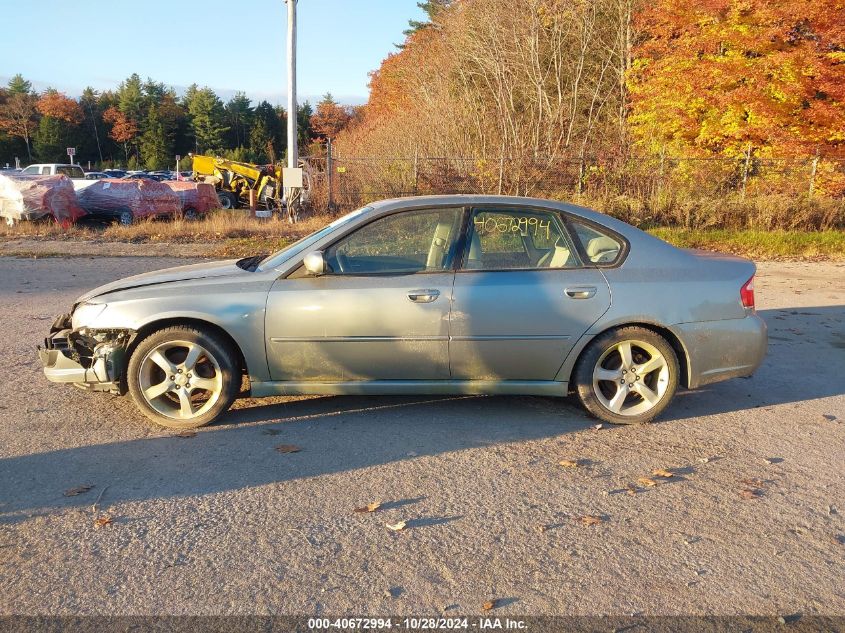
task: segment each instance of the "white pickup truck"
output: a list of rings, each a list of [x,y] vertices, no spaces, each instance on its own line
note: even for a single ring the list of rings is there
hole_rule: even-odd
[[[72,180],[74,189],[78,191],[94,184],[97,180],[87,180],[85,173],[81,166],[74,164],[51,163],[49,164],[36,164],[30,165],[20,172],[23,175],[44,175],[46,176],[63,174]]]

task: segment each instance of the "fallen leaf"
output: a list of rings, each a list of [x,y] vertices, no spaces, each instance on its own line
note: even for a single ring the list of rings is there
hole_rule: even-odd
[[[300,452],[301,449],[298,446],[289,444],[280,444],[275,447],[275,450],[280,453],[295,453]]]
[[[278,435],[282,432],[279,429],[267,428],[262,430],[262,435],[274,436]]]
[[[604,425],[600,423],[593,426],[595,427],[592,427],[596,430],[600,430],[604,428]]]
[[[196,436],[197,436],[197,431],[186,430],[181,432],[176,434],[175,433],[175,437],[184,438],[192,438]]]
[[[571,460],[568,459],[564,460],[560,460],[559,465],[564,467],[567,468],[575,468],[579,466],[579,462],[576,460]]]
[[[657,469],[653,470],[652,474],[659,477],[666,478],[670,478],[674,476],[674,473],[666,469]]]
[[[544,524],[541,524],[537,526],[537,530],[541,533],[543,533],[547,531],[548,527]]]
[[[602,523],[603,519],[601,517],[593,515],[585,515],[580,519],[583,524],[589,526],[596,525]]]
[[[64,496],[67,497],[75,496],[86,493],[95,487],[92,485],[82,485],[64,491]]]
[[[94,527],[97,529],[113,523],[113,518],[109,515],[103,515],[99,517],[94,521]]]
[[[762,494],[760,490],[756,489],[750,489],[746,488],[739,491],[739,496],[744,499],[751,500],[759,498]]]
[[[372,513],[377,511],[381,506],[381,502],[374,502],[365,506],[353,509],[355,513]]]
[[[632,496],[637,494],[638,490],[633,484],[629,484],[626,488],[627,494]]]
[[[704,458],[699,458],[699,462],[704,464],[709,463],[710,459],[709,457],[702,457]]]
[[[747,478],[740,481],[744,486],[754,488],[764,488],[766,483],[758,478]]]
[[[647,477],[640,477],[637,481],[639,484],[648,487],[653,487],[658,485],[656,481]]]
[[[402,520],[395,524],[391,524],[387,523],[385,524],[388,529],[392,531],[401,531],[405,529],[406,525],[406,521]]]
[[[482,610],[486,612],[496,608],[498,600],[497,599],[493,599],[484,603],[482,606]]]

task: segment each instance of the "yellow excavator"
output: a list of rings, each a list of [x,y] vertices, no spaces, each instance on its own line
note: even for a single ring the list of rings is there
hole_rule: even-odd
[[[222,209],[232,209],[250,206],[250,192],[254,192],[257,207],[272,211],[282,209],[284,205],[284,194],[282,184],[282,168],[271,165],[258,165],[228,160],[223,158],[200,155],[193,155],[193,164],[194,180],[214,184]]]

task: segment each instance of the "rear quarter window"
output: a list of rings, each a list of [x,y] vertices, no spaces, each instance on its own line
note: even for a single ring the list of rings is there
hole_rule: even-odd
[[[571,220],[570,225],[574,231],[576,237],[579,241],[588,262],[596,265],[611,266],[619,262],[624,254],[625,244],[620,238],[608,231],[604,231],[598,227],[575,220]]]

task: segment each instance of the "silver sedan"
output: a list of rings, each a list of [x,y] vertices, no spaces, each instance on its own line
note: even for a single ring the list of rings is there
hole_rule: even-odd
[[[126,278],[92,290],[78,299],[69,313],[57,318],[39,353],[47,379],[96,391],[131,394],[140,411],[161,426],[186,429],[208,424],[229,408],[247,378],[252,397],[301,394],[524,394],[562,397],[574,394],[592,416],[613,423],[648,422],[668,406],[678,386],[690,388],[753,373],[763,360],[767,346],[766,326],[754,311],[754,264],[744,259],[680,249],[603,214],[561,202],[494,196],[437,196],[382,201],[356,211],[273,255],[184,266]]]

